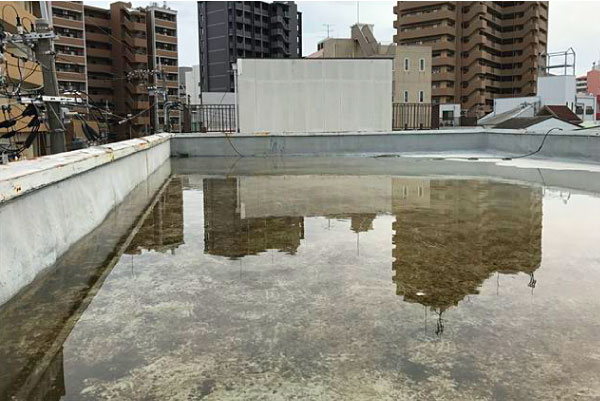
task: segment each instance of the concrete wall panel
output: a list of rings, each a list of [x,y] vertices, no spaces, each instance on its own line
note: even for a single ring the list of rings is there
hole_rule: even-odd
[[[4,303],[35,278],[42,271],[53,264],[72,245],[98,226],[112,209],[117,205],[139,184],[143,182],[169,158],[170,150],[169,136],[155,136],[148,139],[139,139],[46,157],[36,160],[8,165],[0,174],[0,230],[0,304]],[[18,192],[14,190],[16,186],[20,188]]]
[[[384,59],[327,60],[317,59],[275,60],[261,59],[241,59],[237,62],[239,67],[238,94],[240,132],[255,133],[381,131],[390,130],[392,111],[391,99],[392,83],[392,60]]]
[[[513,156],[525,154],[537,149],[544,137],[544,133],[527,133],[517,130],[462,129],[457,130],[381,133],[360,133],[338,134],[334,133],[274,135],[264,136],[242,135],[230,136],[228,141],[222,134],[204,135],[182,135],[173,137],[171,147],[173,156],[238,156],[234,148],[246,157],[265,156],[316,155],[341,155],[422,153],[432,154],[448,152],[490,155]],[[576,131],[569,131],[549,135],[543,148],[537,156],[559,159],[570,159],[587,162],[600,163],[600,136]]]

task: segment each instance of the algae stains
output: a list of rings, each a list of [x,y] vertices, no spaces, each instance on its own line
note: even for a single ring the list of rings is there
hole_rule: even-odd
[[[202,399],[212,393],[215,389],[216,384],[215,380],[211,379],[203,380],[200,386],[196,391],[198,395],[197,399]],[[192,397],[192,399],[196,398],[197,397]]]
[[[599,199],[589,198],[582,218],[560,214],[561,230],[547,231],[556,217],[552,202],[542,197],[541,189],[485,180],[451,180],[378,177],[352,178],[354,188],[334,187],[330,178],[280,177],[290,189],[283,194],[269,191],[269,183],[282,181],[253,177],[254,193],[245,192],[240,177],[224,179],[190,176],[171,182],[124,254],[64,343],[47,381],[63,401],[111,399],[144,400],[388,400],[589,399],[600,396],[598,342],[600,298],[596,297],[600,273],[591,262],[599,258],[599,231],[581,232],[582,226],[600,206]],[[0,326],[2,356],[24,345],[23,364],[41,354],[56,336],[40,336],[44,344],[34,344],[38,329],[61,330],[62,308],[45,320],[29,321],[15,329]],[[26,303],[8,318],[34,311],[38,317],[60,305],[61,283],[85,272],[85,256],[91,253],[89,246],[74,261],[68,275],[57,275],[47,291],[49,303]],[[29,373],[12,363],[10,375],[0,376],[0,389],[22,385]],[[362,188],[375,188],[379,189],[372,203],[365,200]],[[563,248],[565,231],[571,232],[573,248]],[[561,214],[572,207],[559,203]],[[539,285],[532,286],[533,273]]]

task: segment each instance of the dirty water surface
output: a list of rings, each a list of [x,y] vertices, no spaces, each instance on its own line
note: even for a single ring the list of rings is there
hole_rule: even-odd
[[[273,175],[227,175],[173,174],[149,199],[147,191],[113,211],[106,223],[71,249],[55,268],[17,298],[0,309],[0,399],[89,400],[495,400],[600,399],[600,199],[596,195],[507,180],[426,176],[281,174]]]

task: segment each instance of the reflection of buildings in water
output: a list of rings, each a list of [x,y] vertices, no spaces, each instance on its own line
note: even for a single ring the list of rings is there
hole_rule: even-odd
[[[391,202],[391,182],[390,177],[382,176],[332,176],[308,175],[304,176],[263,176],[241,177],[238,180],[239,205],[243,205],[242,217],[287,216],[302,216],[306,217],[321,216],[348,216],[362,214],[370,214],[389,213]]]
[[[396,220],[393,224],[394,261],[393,266],[398,295],[402,295],[405,301],[420,303],[440,312],[457,303],[470,294],[477,294],[480,286],[493,272],[510,273],[524,272],[533,275],[541,261],[542,189],[502,183],[476,180],[430,180],[428,187],[428,201],[419,202],[412,200],[406,203],[406,183],[394,179],[392,183],[393,209]]]
[[[374,213],[353,213],[349,214],[336,214],[323,216],[329,219],[344,220],[350,220],[350,228],[352,232],[356,233],[367,232],[373,229],[373,223],[377,215]]]
[[[58,352],[57,352],[47,368],[37,383],[26,383],[34,386],[35,387],[26,390],[28,400],[59,401],[66,393],[64,377],[63,354],[62,346]],[[24,388],[20,388],[20,393],[23,394]]]
[[[365,232],[369,231],[373,229],[373,223],[376,217],[376,214],[354,214],[350,216],[351,220],[351,230],[356,233]]]
[[[239,193],[239,180],[235,178],[229,179],[204,179],[203,189],[204,195],[204,220],[205,252],[215,255],[237,258],[249,255],[255,255],[270,249],[274,249],[291,254],[295,254],[304,236],[304,218],[300,216],[254,217],[244,217],[244,204],[240,202]]]
[[[178,177],[174,177],[169,182],[150,213],[146,218],[125,253],[130,254],[139,254],[143,250],[154,250],[160,252],[172,251],[184,243],[183,226],[183,191],[182,180]]]

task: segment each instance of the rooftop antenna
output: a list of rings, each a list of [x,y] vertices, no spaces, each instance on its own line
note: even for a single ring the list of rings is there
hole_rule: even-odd
[[[330,38],[330,29],[332,25],[333,24],[323,24],[324,28],[325,26],[327,30],[327,38]]]
[[[359,11],[359,3],[361,2],[357,1],[357,24],[359,24],[359,16],[360,12]]]

